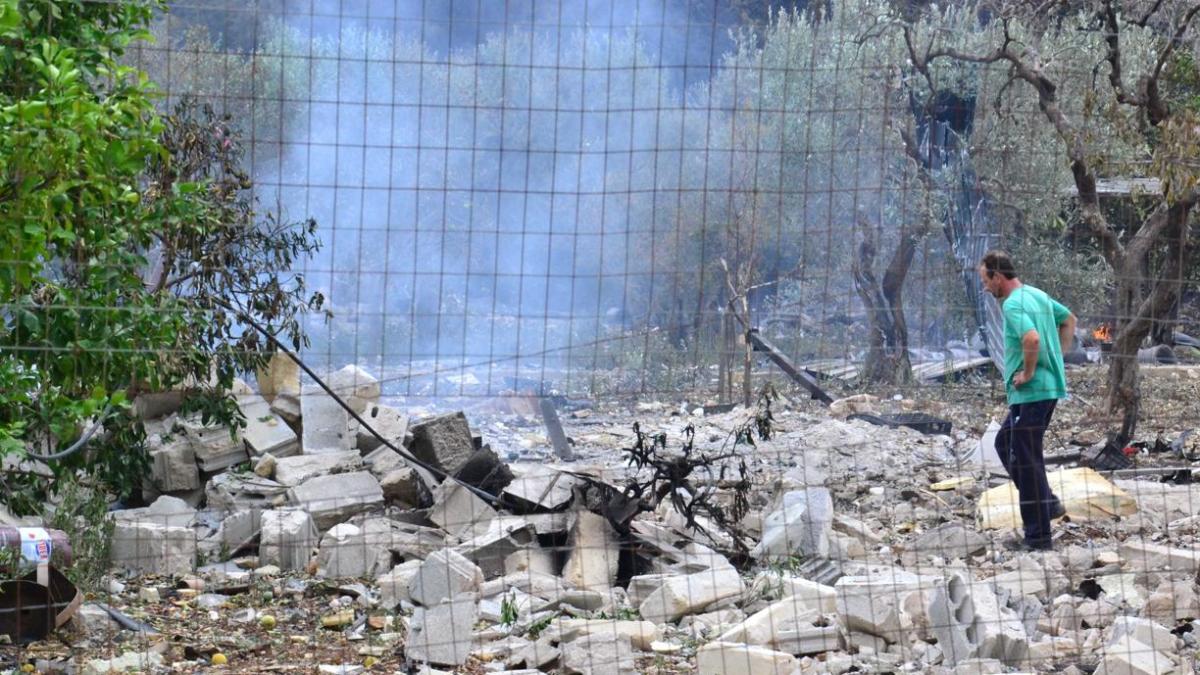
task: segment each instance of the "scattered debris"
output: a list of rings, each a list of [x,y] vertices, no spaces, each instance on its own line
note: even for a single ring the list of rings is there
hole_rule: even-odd
[[[1191,461],[1190,436],[1133,458],[1139,475],[1111,481],[1094,464],[1052,471],[1050,485],[1067,509],[1052,552],[1024,552],[1005,546],[1020,523],[1014,490],[989,469],[986,430],[944,410],[881,396],[796,405],[767,390],[753,408],[642,403],[637,424],[597,408],[548,421],[552,398],[507,397],[502,413],[480,415],[392,405],[380,396],[379,382],[357,366],[329,377],[336,399],[274,361],[255,390],[240,392],[239,404],[259,422],[236,434],[167,413],[150,423],[150,506],[116,511],[108,604],[83,604],[71,622],[82,646],[60,661],[83,673],[122,669],[198,671],[220,664],[238,673],[268,649],[284,651],[278,670],[291,672],[453,671],[621,673],[653,672],[762,673],[931,672],[1185,672],[1194,654],[1193,623],[1200,615],[1193,488],[1140,477],[1171,462]],[[125,630],[150,634],[184,620],[207,628],[116,653],[86,650],[123,641]],[[1104,439],[1081,429],[1072,431],[1080,465]]]

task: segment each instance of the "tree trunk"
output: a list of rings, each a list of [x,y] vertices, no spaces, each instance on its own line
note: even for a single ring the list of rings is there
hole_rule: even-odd
[[[732,370],[731,364],[733,347],[732,338],[733,331],[731,325],[732,317],[727,313],[722,313],[720,319],[720,327],[718,341],[719,358],[718,373],[718,380],[719,402],[725,404],[729,402],[731,397],[731,389],[730,382]]]
[[[743,405],[748,408],[751,406],[753,398],[752,379],[753,353],[753,346],[743,333],[742,341],[743,347]]]
[[[1182,271],[1182,255],[1172,254],[1173,246],[1184,246],[1191,203],[1183,203],[1163,209],[1151,216],[1126,248],[1114,270],[1118,277],[1115,302],[1116,321],[1109,367],[1107,411],[1115,421],[1119,414],[1121,425],[1116,441],[1123,446],[1133,440],[1140,410],[1138,350],[1155,324],[1155,319],[1164,315],[1177,302],[1180,289],[1177,281]],[[1142,273],[1149,258],[1155,250],[1165,245],[1164,267],[1148,286]]]
[[[908,350],[908,333],[903,310],[902,293],[904,279],[915,255],[916,238],[907,232],[901,232],[900,244],[893,256],[882,282],[877,281],[874,272],[876,244],[868,226],[863,226],[863,239],[859,247],[859,255],[853,267],[855,289],[866,308],[869,337],[869,351],[861,376],[866,381],[881,384],[904,384],[912,381],[912,373]]]

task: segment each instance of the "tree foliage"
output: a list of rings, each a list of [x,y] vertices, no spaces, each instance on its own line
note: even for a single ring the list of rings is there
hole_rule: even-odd
[[[139,392],[188,387],[201,391],[188,404],[222,421],[236,423],[238,414],[227,392],[235,376],[265,362],[264,346],[243,330],[239,316],[213,304],[218,297],[299,344],[304,340],[295,318],[307,303],[303,279],[287,273],[293,261],[317,247],[313,223],[291,226],[258,218],[247,191],[251,182],[241,169],[241,139],[226,121],[185,106],[166,118],[155,112],[155,88],[143,72],[120,62],[130,44],[148,37],[145,28],[160,5],[155,2],[100,3],[71,0],[0,0],[0,219],[4,263],[0,265],[0,452],[52,454],[71,446],[94,421],[103,427],[82,450],[49,463],[57,475],[87,466],[95,479],[128,493],[139,487],[145,471],[144,433],[129,404]]]
[[[1108,412],[1120,418],[1120,438],[1127,442],[1135,430],[1139,406],[1137,352],[1153,324],[1177,298],[1188,221],[1200,197],[1200,123],[1188,89],[1200,4],[1188,1],[1096,0],[1065,7],[1012,2],[991,3],[988,18],[962,33],[941,30],[947,13],[960,10],[930,10],[916,19],[899,19],[914,75],[935,82],[944,68],[973,71],[977,95],[991,99],[994,113],[976,142],[981,161],[991,155],[993,185],[1007,184],[1030,195],[1029,203],[1049,209],[1070,199],[1075,205],[1077,231],[1092,239],[1115,275],[1112,300],[1116,331],[1109,380]],[[1151,179],[1140,197],[1149,205],[1129,221],[1111,218],[1102,205],[1101,182],[1111,179]]]

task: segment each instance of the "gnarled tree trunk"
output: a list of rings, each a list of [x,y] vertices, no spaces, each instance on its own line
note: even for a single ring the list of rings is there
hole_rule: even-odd
[[[1174,246],[1184,247],[1187,230],[1186,226],[1192,203],[1188,199],[1167,207],[1161,208],[1151,215],[1126,247],[1121,256],[1112,259],[1118,282],[1115,292],[1116,323],[1108,379],[1107,411],[1115,419],[1119,413],[1121,424],[1116,441],[1123,445],[1133,439],[1140,410],[1140,397],[1138,351],[1159,317],[1163,316],[1178,300],[1180,289],[1179,278],[1182,271],[1182,257],[1173,250]],[[1163,249],[1163,270],[1152,280],[1147,280],[1144,275],[1149,260],[1158,249]]]
[[[916,237],[906,230],[901,232],[900,242],[885,272],[882,282],[877,281],[874,271],[876,252],[876,243],[870,227],[861,226],[863,237],[853,268],[854,283],[856,291],[866,307],[869,336],[869,349],[867,359],[860,375],[866,381],[881,384],[904,384],[912,381],[912,372],[908,349],[908,331],[904,315],[902,293],[904,281],[915,255]]]

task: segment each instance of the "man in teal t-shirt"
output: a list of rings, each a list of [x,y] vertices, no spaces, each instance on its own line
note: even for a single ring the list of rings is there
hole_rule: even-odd
[[[1051,549],[1050,520],[1065,514],[1062,505],[1053,494],[1046,478],[1043,445],[1044,435],[1057,402],[1067,394],[1063,350],[1070,346],[1075,327],[1075,317],[1067,308],[1039,289],[1021,282],[1010,257],[1002,251],[990,251],[982,259],[978,269],[984,288],[1001,302],[1004,318],[1004,374],[1009,412],[996,437],[996,451],[1018,490],[1026,549]]]

